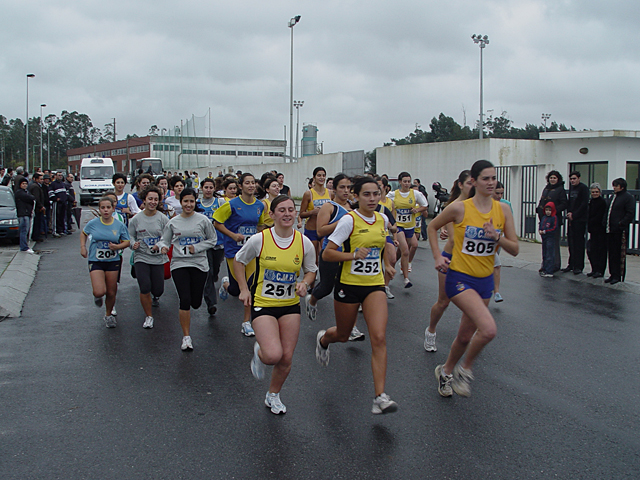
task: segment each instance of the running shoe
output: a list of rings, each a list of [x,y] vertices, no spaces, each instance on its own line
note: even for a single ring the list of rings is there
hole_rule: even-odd
[[[468,397],[471,395],[471,383],[474,379],[472,372],[458,365],[456,365],[453,372],[453,376],[452,387],[456,394],[461,396]]]
[[[408,271],[409,273],[412,272],[412,265],[410,261],[408,264]]]
[[[117,314],[115,306],[112,309],[111,315],[116,316],[117,316]]]
[[[316,359],[318,363],[322,366],[327,366],[329,362],[329,347],[325,348],[321,345],[320,341],[326,332],[326,330],[320,330],[317,335],[316,350]]]
[[[26,249],[28,250],[24,250],[25,253],[34,254],[35,254],[35,251],[30,248]]]
[[[221,285],[218,293],[221,300],[225,301],[228,297],[229,296],[228,291],[224,288],[224,284],[229,282],[229,278],[230,277],[226,276],[222,278],[222,280]]]
[[[500,293],[498,292],[496,292],[494,296],[494,301],[497,303],[499,303],[503,301],[504,300]]]
[[[451,397],[453,393],[452,390],[451,385],[453,378],[453,374],[446,375],[443,369],[445,365],[438,365],[435,370],[435,374],[437,379],[439,383],[438,390],[439,394],[444,397]]]
[[[390,398],[386,393],[382,393],[375,398],[373,402],[372,413],[375,414],[394,413],[398,408],[397,403],[390,399]]]
[[[359,312],[363,312],[363,308],[362,304],[359,304],[358,311]]]
[[[149,329],[153,328],[154,324],[154,318],[151,316],[146,316],[143,324],[143,328],[148,329]]]
[[[115,328],[117,324],[116,318],[112,315],[108,315],[110,316],[104,316],[104,319],[106,328]]]
[[[286,414],[286,408],[281,401],[278,393],[273,393],[267,392],[265,400],[265,405],[270,408],[272,413],[276,414]]]
[[[97,307],[102,307],[103,303],[103,297],[94,297],[94,302]]]
[[[409,278],[405,278],[404,281],[404,288],[411,288],[412,286],[412,284]]]
[[[311,298],[311,294],[307,294],[305,297],[306,312],[307,316],[311,321],[315,321],[317,317],[317,305],[311,305],[310,302]]]
[[[258,342],[255,342],[254,347],[254,354],[250,363],[251,371],[255,379],[260,380],[264,379],[265,375],[265,364],[261,360],[258,353],[260,349]]]
[[[193,346],[192,341],[190,336],[184,336],[182,342],[181,349],[184,351],[189,350],[193,350]]]
[[[429,333],[428,328],[425,330],[425,334],[424,347],[427,352],[435,352],[437,351],[436,342],[436,333]]]
[[[217,310],[217,306],[215,305],[211,305],[213,306],[208,307],[208,314],[212,316],[216,314]]]
[[[152,297],[152,307],[159,307],[159,297]]]
[[[365,334],[359,331],[359,329],[355,326],[354,326],[351,332],[349,337],[349,341],[364,341],[365,339]]]
[[[255,333],[252,327],[250,322],[243,322],[242,324],[241,333],[248,337],[255,336]]]
[[[554,275],[549,273],[543,272],[541,274],[540,272],[540,276],[544,278],[553,278],[554,276]]]
[[[389,286],[385,286],[385,293],[388,299],[394,299],[395,297],[390,290],[390,288]]]

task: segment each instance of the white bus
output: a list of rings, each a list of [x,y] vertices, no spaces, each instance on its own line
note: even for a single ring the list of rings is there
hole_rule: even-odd
[[[85,158],[81,160],[80,177],[80,205],[87,205],[99,200],[106,191],[113,190],[112,179],[115,171],[113,162],[111,158],[97,158]]]

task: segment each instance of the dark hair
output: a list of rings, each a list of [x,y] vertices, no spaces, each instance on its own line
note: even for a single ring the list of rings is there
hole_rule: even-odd
[[[470,169],[461,171],[457,180],[455,180],[450,193],[449,200],[447,203],[448,206],[450,204],[455,200],[461,195],[462,191],[460,184],[464,184],[471,175]]]
[[[197,200],[197,196],[195,190],[192,188],[185,188],[180,194],[180,203],[184,198],[186,196],[193,196],[195,200]]]
[[[34,180],[39,178],[43,176],[41,173],[36,173],[38,172],[34,173],[33,178]]]
[[[342,173],[338,173],[333,179],[333,183],[335,188],[340,182],[341,181],[345,179],[349,180],[351,183],[351,178],[347,175],[346,174],[341,172]]]
[[[323,167],[316,167],[313,171],[313,178],[314,176],[314,179],[318,172],[323,171],[325,172],[325,176],[326,174],[326,169]]]
[[[115,208],[116,201],[114,201],[114,199],[108,196],[110,193],[114,195],[115,195],[115,192],[105,192],[98,202],[98,204],[99,206],[101,202],[106,201],[110,202],[113,208],[114,206]]]
[[[173,175],[169,181],[169,187],[172,191],[177,183],[179,182],[181,183],[186,187],[185,181],[179,176],[177,175]]]
[[[278,172],[276,176],[276,178],[282,176],[284,179],[284,174],[280,172]]]
[[[286,195],[279,195],[274,199],[272,200],[270,206],[270,210],[271,212],[275,212],[275,208],[280,204],[288,200],[289,200],[293,202],[295,207],[295,203],[292,198]]]
[[[352,190],[354,194],[355,195],[359,195],[360,191],[362,190],[363,186],[369,183],[375,184],[379,189],[379,187],[377,183],[373,178],[366,176],[357,177],[353,184]]]
[[[272,176],[268,176],[264,181],[264,183],[258,188],[260,196],[257,197],[260,199],[265,198],[267,194],[270,187],[273,183],[277,183],[279,186],[279,184],[276,178]]]
[[[495,189],[499,189],[500,188],[504,189],[504,185],[501,183],[503,182],[497,181]]]
[[[115,173],[112,177],[112,184],[115,184],[115,180],[120,179],[124,180],[125,184],[127,183],[127,179],[125,175],[122,173]]]
[[[159,185],[161,180],[167,180],[167,185],[169,182],[169,181],[166,176],[159,176],[159,177],[155,179],[155,185]]]
[[[404,171],[398,174],[398,181],[401,182],[404,177],[408,177],[411,178],[411,176],[408,172]]]
[[[420,179],[416,178],[413,180],[416,182],[420,185],[421,185],[421,183]]]
[[[158,194],[158,199],[161,200],[163,196],[161,191],[160,188],[152,184],[147,187],[147,188],[142,190],[138,195],[140,199],[144,201],[149,193],[150,193],[154,192]]]
[[[562,182],[563,180],[563,178],[559,171],[555,170],[550,170],[552,171],[549,171],[545,178],[546,178],[547,182],[548,182],[550,176],[555,176],[558,178],[558,182]]]
[[[255,177],[252,173],[247,172],[243,173],[242,173],[239,179],[238,186],[238,187],[242,193],[242,185],[247,178],[250,177],[254,178],[254,182],[255,181]]]
[[[494,168],[494,165],[490,161],[486,160],[477,160],[472,166],[470,170],[471,177],[475,180],[477,180],[479,176],[484,169],[490,168]]]
[[[627,189],[627,181],[623,178],[617,178],[612,181],[612,186],[621,186],[623,191]]]
[[[215,190],[215,183],[214,179],[210,178],[211,177],[206,177],[205,179],[201,181],[200,186],[203,187],[207,183],[212,183]]]
[[[579,179],[581,176],[581,175],[579,171],[575,170],[570,172],[569,177],[574,176],[574,175],[578,177]]]
[[[231,184],[236,184],[237,187],[238,185],[238,180],[234,177],[232,178],[227,178],[224,182],[222,186],[225,191]]]

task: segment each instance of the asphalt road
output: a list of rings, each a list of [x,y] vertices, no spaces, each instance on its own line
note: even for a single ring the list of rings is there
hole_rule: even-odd
[[[442,398],[437,394],[434,367],[444,361],[461,315],[452,304],[438,327],[438,353],[426,353],[422,346],[428,312],[436,296],[436,277],[428,250],[420,248],[413,266],[413,289],[400,289],[400,278],[391,283],[397,298],[389,302],[387,393],[400,405],[397,413],[378,417],[370,413],[373,394],[369,341],[331,346],[331,365],[322,369],[314,359],[315,332],[333,323],[333,300],[322,300],[316,323],[303,319],[293,370],[280,396],[288,409],[286,416],[273,416],[263,403],[268,382],[254,380],[249,370],[253,340],[240,335],[241,307],[235,298],[220,304],[218,314],[210,319],[203,307],[192,316],[194,352],[180,351],[181,334],[177,318],[177,298],[172,281],[167,281],[153,330],[144,330],[137,286],[125,266],[117,299],[118,328],[105,329],[101,312],[93,304],[85,259],[80,257],[77,235],[47,242],[38,274],[24,307],[23,317],[0,322],[0,475],[3,479],[250,478],[300,479],[305,478],[507,478],[638,478],[640,471],[638,347],[638,295],[561,279],[549,283],[532,271],[503,268],[502,305],[490,305],[499,326],[498,335],[478,359],[471,398]],[[366,333],[362,318],[357,325]]]

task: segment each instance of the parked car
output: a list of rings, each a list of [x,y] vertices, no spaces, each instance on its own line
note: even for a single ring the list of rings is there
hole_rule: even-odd
[[[19,225],[14,195],[13,191],[10,187],[0,186],[0,238],[5,239],[3,238],[9,239],[15,244],[19,244]]]

